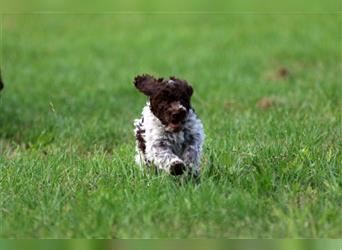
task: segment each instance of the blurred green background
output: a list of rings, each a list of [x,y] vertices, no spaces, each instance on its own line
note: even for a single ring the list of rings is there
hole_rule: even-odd
[[[142,1],[136,0],[128,1],[120,0],[116,1],[100,0],[95,3],[91,1],[81,1],[79,0],[70,2],[57,0],[52,0],[46,1],[40,0],[18,1],[19,0],[11,1],[5,0],[0,3],[0,6],[3,12],[14,12],[19,11],[23,12],[36,11],[87,11],[94,12],[98,11],[102,12],[115,11],[198,11],[218,11],[237,12],[241,11],[260,12],[284,12],[288,11],[303,12],[336,12],[341,10],[341,2],[337,0],[328,0],[324,1],[320,0],[302,1],[291,0],[283,1],[259,0],[239,0],[225,1],[221,0],[207,1],[203,0],[197,1],[196,0],[182,1],[178,0],[174,1],[168,1],[148,0]]]

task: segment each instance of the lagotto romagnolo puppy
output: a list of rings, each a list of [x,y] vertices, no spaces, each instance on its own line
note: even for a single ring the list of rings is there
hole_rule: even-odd
[[[149,75],[136,76],[133,83],[137,89],[149,97],[148,101],[142,112],[142,117],[134,122],[135,127],[136,145],[136,155],[135,159],[138,165],[143,166],[153,166],[160,170],[164,170],[172,175],[180,175],[187,172],[199,177],[200,171],[200,160],[204,135],[203,126],[191,105],[190,100],[193,93],[193,89],[186,81],[171,77],[168,79],[161,78],[157,79]]]

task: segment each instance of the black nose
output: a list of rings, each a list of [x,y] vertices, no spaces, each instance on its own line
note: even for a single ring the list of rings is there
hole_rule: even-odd
[[[186,111],[184,109],[180,109],[180,110],[173,112],[172,117],[174,120],[180,120],[184,119],[186,115]]]

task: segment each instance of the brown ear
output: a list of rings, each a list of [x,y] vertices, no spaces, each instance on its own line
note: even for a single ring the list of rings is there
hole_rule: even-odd
[[[156,92],[158,84],[158,82],[154,77],[147,74],[143,74],[145,75],[137,76],[135,77],[134,82],[135,87],[140,91],[146,95],[149,96]]]

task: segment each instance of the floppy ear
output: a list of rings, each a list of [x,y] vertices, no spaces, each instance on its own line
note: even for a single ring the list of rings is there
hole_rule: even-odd
[[[138,76],[135,77],[134,82],[135,87],[140,91],[146,95],[149,96],[150,96],[157,91],[158,81],[152,76],[145,74],[144,75]]]

